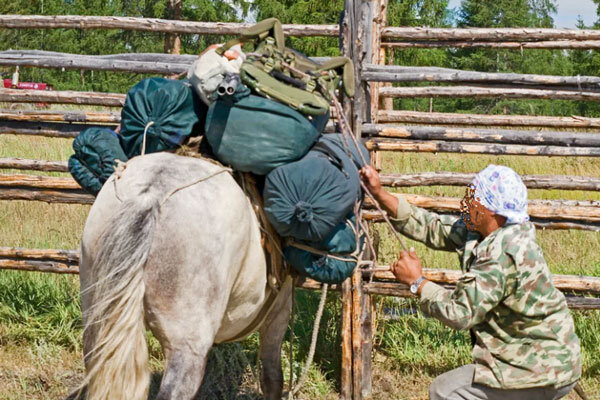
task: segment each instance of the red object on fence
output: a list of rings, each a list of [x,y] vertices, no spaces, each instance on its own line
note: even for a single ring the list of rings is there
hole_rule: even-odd
[[[32,82],[19,82],[16,87],[18,89],[49,90],[53,90],[53,89],[52,85],[44,83]],[[4,88],[12,88],[12,79],[3,79],[3,84]]]

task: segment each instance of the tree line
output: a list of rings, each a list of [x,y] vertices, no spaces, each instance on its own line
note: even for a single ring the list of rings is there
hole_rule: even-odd
[[[467,48],[469,49],[437,49],[397,49],[393,55],[393,63],[398,65],[435,66],[489,72],[509,72],[556,75],[596,75],[600,65],[600,55],[595,50],[567,50],[526,49],[522,50]],[[390,0],[388,7],[388,26],[467,27],[553,27],[557,8],[556,0],[463,0],[458,8],[450,9],[447,0]],[[0,49],[32,49],[91,55],[136,52],[164,52],[170,41],[162,33],[109,30],[54,29],[0,30]],[[254,18],[258,20],[274,16],[284,23],[315,24],[338,24],[344,5],[343,0],[322,1],[318,0],[182,0],[181,17],[185,20],[238,22]],[[73,15],[106,15],[154,18],[173,18],[175,0],[13,0],[0,3],[0,14]],[[600,116],[600,105],[590,102],[541,100],[481,99],[435,99],[434,110],[444,112],[467,112],[501,114],[557,115],[575,115]],[[100,71],[68,71],[21,68],[21,79],[50,83],[57,89],[105,91],[123,92],[145,76],[140,74],[117,73]],[[338,38],[316,38],[288,38],[288,45],[311,56],[330,56],[339,54]],[[225,41],[228,37],[181,35],[181,53],[198,54],[208,45]],[[430,110],[429,99],[396,99],[397,108],[424,111]],[[598,28],[600,19],[592,26],[587,26],[579,19],[578,28]],[[0,68],[5,77],[10,77],[13,68]]]

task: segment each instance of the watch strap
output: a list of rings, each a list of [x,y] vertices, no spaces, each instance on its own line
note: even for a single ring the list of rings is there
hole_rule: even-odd
[[[419,287],[423,281],[425,281],[427,278],[425,276],[421,276],[421,277],[411,284],[410,288],[413,289],[414,287],[414,291],[412,290],[410,291],[414,294],[417,294]]]

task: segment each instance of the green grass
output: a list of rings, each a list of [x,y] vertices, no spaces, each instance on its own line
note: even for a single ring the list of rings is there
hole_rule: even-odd
[[[78,277],[24,272],[0,271],[0,400],[63,398],[80,380],[82,371],[79,290]],[[438,374],[468,362],[470,358],[470,343],[466,333],[453,331],[419,313],[405,315],[397,321],[385,321],[378,312],[374,359],[374,399],[425,399],[429,382]],[[0,246],[77,249],[89,207],[76,205],[50,205],[38,202],[0,201]],[[600,176],[600,164],[592,159],[503,157],[438,154],[386,154],[384,161],[386,172],[453,171],[476,172],[491,162],[510,166],[522,174],[570,174]],[[203,394],[207,399],[259,399],[255,377],[257,373],[258,338],[256,333],[240,344],[217,346],[211,353]],[[302,398],[321,399],[336,399],[339,388],[339,369],[341,361],[340,329],[341,302],[337,293],[331,293],[328,297],[310,378],[302,391]],[[600,262],[596,252],[600,247],[600,233],[580,231],[538,231],[538,238],[552,272],[600,276]],[[574,312],[577,332],[582,342],[584,367],[584,384],[592,398],[600,397],[600,311]],[[19,157],[35,159],[66,160],[71,153],[69,140],[31,138],[0,135],[0,157]],[[307,355],[313,320],[319,298],[319,294],[298,290],[292,363],[294,379],[298,378]],[[455,254],[432,251],[413,243],[425,266],[435,268],[458,268],[458,260]],[[598,192],[536,190],[530,192],[530,198],[600,199]],[[156,391],[163,366],[162,352],[156,339],[148,335],[153,375],[152,391]],[[380,249],[382,263],[389,263],[400,249],[383,225],[376,227],[382,238]],[[430,187],[406,189],[402,191],[427,195],[462,196],[463,188]],[[376,309],[393,308],[403,311],[415,309],[412,301],[380,297],[374,299]],[[285,379],[289,378],[289,340],[284,343],[283,363]]]

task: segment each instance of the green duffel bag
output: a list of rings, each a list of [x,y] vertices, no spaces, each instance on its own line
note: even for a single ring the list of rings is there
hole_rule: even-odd
[[[357,262],[355,253],[357,244],[355,232],[353,228],[356,222],[355,218],[352,214],[348,219],[339,224],[327,238],[320,242],[297,241],[283,248],[284,258],[300,275],[309,277],[323,283],[337,284],[342,282],[351,275],[357,266]],[[364,245],[364,237],[360,238],[360,245]],[[319,255],[314,250],[319,251]]]
[[[129,90],[122,110],[121,129],[121,144],[126,153],[130,158],[141,154],[144,143],[144,133],[146,136],[144,153],[151,153],[175,148],[181,145],[188,137],[202,134],[202,130],[207,106],[196,96],[188,82],[162,78],[148,78],[141,81]]]
[[[70,173],[83,189],[95,196],[100,190],[105,181],[113,174],[117,159],[126,163],[128,158],[121,147],[118,136],[115,132],[107,128],[92,127],[85,130],[76,137],[73,143],[73,147],[75,154],[71,156],[68,162],[68,166]]]
[[[205,127],[206,137],[216,157],[222,162],[231,166],[236,170],[263,175],[268,174],[272,169],[299,159],[305,155],[318,138],[328,118],[328,114],[314,118],[310,121],[307,117],[285,105],[273,100],[250,94],[250,90],[243,84],[238,84],[234,95],[219,97],[209,108]]]

